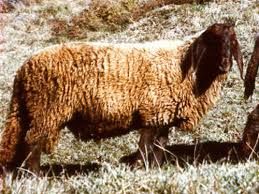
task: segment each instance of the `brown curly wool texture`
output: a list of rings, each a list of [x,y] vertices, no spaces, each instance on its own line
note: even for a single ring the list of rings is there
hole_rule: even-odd
[[[256,38],[254,49],[250,60],[248,64],[246,73],[245,77],[245,81],[244,86],[245,84],[244,98],[247,99],[253,94],[255,87],[255,81],[258,70],[259,64],[259,33]]]
[[[147,128],[156,128],[177,126],[184,130],[192,130],[202,117],[215,102],[219,94],[223,82],[227,76],[227,71],[216,76],[208,88],[203,93],[198,95],[193,92],[197,75],[193,66],[183,75],[181,65],[186,54],[196,37],[185,41],[166,41],[143,44],[108,44],[86,43],[71,43],[50,47],[36,54],[26,61],[18,71],[14,81],[14,88],[10,110],[0,144],[0,164],[4,166],[16,166],[26,158],[22,155],[27,155],[30,151],[37,152],[38,147],[49,154],[59,138],[60,129],[66,126],[78,137],[86,140],[92,138],[96,139],[110,137],[125,134],[134,129]],[[215,28],[217,33],[221,31],[220,25]],[[209,63],[208,59],[203,61],[203,65]],[[205,33],[206,37],[211,33]],[[36,145],[37,149],[32,147]]]

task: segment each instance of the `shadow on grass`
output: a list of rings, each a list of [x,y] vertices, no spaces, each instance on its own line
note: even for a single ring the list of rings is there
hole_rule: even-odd
[[[40,172],[36,173],[32,172],[31,171],[21,167],[16,168],[15,170],[11,171],[8,169],[4,168],[0,168],[0,180],[5,178],[8,173],[12,172],[11,175],[13,180],[17,179],[21,179],[27,177],[36,177],[38,176],[43,177],[47,177],[51,178],[55,177],[57,178],[65,175],[66,177],[70,177],[75,175],[79,175],[87,174],[91,172],[98,172],[101,167],[101,165],[97,163],[88,163],[83,165],[77,164],[55,164],[49,165],[51,164],[44,165],[40,167]]]
[[[101,165],[97,163],[88,163],[83,165],[77,164],[59,164],[47,165],[41,166],[41,172],[45,175],[49,177],[65,175],[67,176],[71,176],[81,174],[87,174],[90,172],[96,172],[100,169]]]
[[[204,162],[209,162],[213,163],[218,162],[226,162],[233,163],[244,162],[248,160],[253,159],[259,160],[259,103],[252,112],[248,116],[248,117],[241,141],[236,143],[230,142],[219,142],[211,141],[198,143],[190,145],[183,144],[167,146],[165,150],[165,160],[170,163],[177,164],[181,166],[188,164],[199,164]]]
[[[195,165],[200,164],[206,162],[212,163],[219,162],[227,162],[236,164],[237,163],[241,161],[244,161],[250,157],[248,155],[243,152],[241,143],[237,143],[227,142],[223,143],[211,141],[208,142],[206,142],[194,144],[190,145],[182,144],[167,146],[166,149],[167,150],[165,155],[166,159],[166,161],[175,165],[184,166],[188,165],[186,164],[191,164]]]

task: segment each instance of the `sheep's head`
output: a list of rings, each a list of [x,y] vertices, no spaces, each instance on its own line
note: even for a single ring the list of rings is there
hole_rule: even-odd
[[[205,92],[216,78],[219,75],[228,73],[231,69],[232,65],[232,55],[237,63],[240,73],[242,80],[243,78],[243,62],[241,53],[234,29],[234,26],[230,24],[220,24],[216,23],[209,27],[197,38],[189,49],[181,66],[184,80],[190,69],[193,69],[191,73],[195,73],[195,79],[194,90],[195,94],[199,96]]]
[[[225,73],[229,72],[232,66],[232,57],[233,55],[237,63],[241,76],[242,78],[243,76],[243,64],[241,52],[239,46],[234,29],[234,26],[231,24],[218,24],[216,23],[208,28],[201,36],[202,40],[203,40],[206,47],[215,53],[211,53],[209,54],[218,60],[215,68],[217,69],[219,73]]]
[[[247,99],[251,96],[252,96],[253,92],[255,88],[255,80],[257,73],[259,65],[259,33],[256,38],[254,49],[250,60],[248,64],[246,73],[245,77],[245,81],[244,86],[245,84],[244,98]]]
[[[245,155],[247,156],[251,154],[252,153],[250,152],[259,154],[259,103],[254,110],[249,114],[247,121],[246,126],[244,130],[242,143],[243,145],[243,150]]]

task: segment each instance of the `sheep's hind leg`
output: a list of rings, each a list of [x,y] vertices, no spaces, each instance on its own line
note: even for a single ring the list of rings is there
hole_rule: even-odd
[[[42,143],[40,142],[37,143],[33,145],[30,145],[26,144],[25,149],[26,157],[24,161],[23,162],[23,167],[34,173],[38,175],[40,174],[40,159],[42,150],[41,145],[42,147]]]
[[[58,140],[60,131],[69,118],[68,116],[66,117],[62,115],[58,115],[55,111],[50,110],[44,114],[44,117],[40,117],[35,113],[34,112],[33,118],[30,123],[30,129],[26,132],[25,142],[27,146],[26,149],[27,156],[25,162],[25,168],[26,168],[33,172],[37,174],[40,172],[40,157],[42,152],[47,153],[51,153],[55,146]]]

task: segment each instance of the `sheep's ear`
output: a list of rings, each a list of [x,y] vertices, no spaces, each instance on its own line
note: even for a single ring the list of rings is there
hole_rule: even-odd
[[[187,53],[186,53],[181,65],[182,76],[182,80],[183,82],[186,77],[193,63],[193,48],[194,42],[189,49],[187,51]]]
[[[241,78],[243,79],[243,61],[241,52],[239,44],[237,40],[236,35],[234,31],[235,30],[232,30],[231,37],[231,49],[232,55],[233,55],[235,60],[237,63],[240,73]]]
[[[193,66],[194,70],[197,70],[197,68],[199,65],[201,61],[201,59],[202,59],[207,48],[205,43],[204,42],[204,41],[201,36],[198,41],[197,42],[197,43],[193,49],[195,50],[193,50],[194,56],[194,64]]]
[[[255,79],[257,74],[259,63],[259,36],[258,34],[256,41],[253,53],[252,54],[250,61],[249,60],[248,66],[246,72],[244,86],[245,86],[244,97],[246,99],[247,99],[252,95],[255,88]],[[259,105],[258,106],[259,108]]]
[[[206,49],[206,47],[204,43],[203,44],[203,39],[200,37],[195,40],[195,41],[191,46],[187,52],[187,54],[186,54],[182,64],[181,66],[182,72],[182,77],[183,77],[182,81],[185,79],[189,71],[191,68],[194,73],[197,69],[197,67],[201,60]]]

